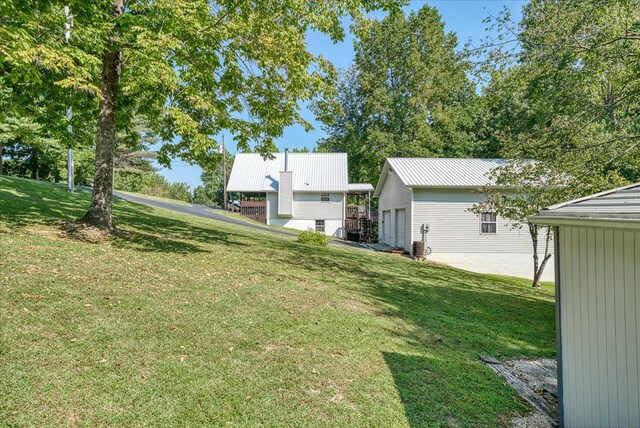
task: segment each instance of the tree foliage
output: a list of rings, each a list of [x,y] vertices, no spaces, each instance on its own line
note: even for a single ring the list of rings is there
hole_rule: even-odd
[[[425,6],[418,11],[406,15],[401,11],[394,11],[381,21],[361,20],[357,24],[354,65],[342,73],[337,96],[337,112],[331,104],[319,105],[320,117],[326,123],[328,137],[318,144],[321,151],[341,151],[349,153],[351,179],[358,181],[376,181],[385,157],[410,156],[467,156],[474,152],[476,143],[472,132],[474,119],[472,111],[476,99],[475,88],[468,78],[469,64],[456,50],[457,40],[455,34],[445,32],[444,25],[436,8]]]
[[[517,25],[509,21],[508,16],[499,17],[496,23],[504,34],[498,47],[489,48],[488,58],[490,82],[483,95],[490,106],[492,121],[488,137],[501,147],[506,156],[521,159],[534,159],[555,165],[568,174],[583,178],[587,188],[607,186],[616,181],[635,181],[640,179],[640,123],[637,119],[640,113],[640,9],[634,0],[588,0],[583,2],[534,0],[525,7],[522,21]],[[602,181],[600,186],[593,181]]]
[[[213,169],[204,170],[201,176],[202,186],[199,186],[194,189],[194,203],[198,203],[206,205],[216,205],[221,207],[224,206],[224,171],[222,160],[222,154],[219,154],[220,158],[216,165]],[[235,157],[228,151],[226,152],[227,170],[227,181],[232,168]]]
[[[152,133],[162,140],[157,159],[166,167],[174,157],[209,168],[215,166],[212,154],[218,147],[213,136],[224,130],[229,130],[240,148],[247,148],[252,141],[256,150],[266,155],[275,149],[274,141],[286,127],[297,123],[308,129],[311,125],[299,115],[300,103],[314,100],[330,92],[334,71],[326,60],[309,52],[305,42],[306,31],[315,30],[327,34],[335,41],[345,36],[339,18],[344,15],[356,16],[364,9],[395,6],[395,0],[369,0],[278,1],[264,0],[242,1],[175,0],[141,1],[106,0],[32,1],[7,0],[1,3],[0,62],[13,86],[32,87],[34,93],[42,94],[48,90],[56,91],[55,100],[65,100],[60,94],[66,91],[75,111],[92,116],[90,123],[96,124],[96,163],[92,204],[85,220],[103,228],[111,228],[111,209],[112,161],[117,131],[126,134],[131,145],[137,145],[133,118],[142,117]],[[73,29],[70,44],[64,41],[65,5],[69,5],[73,19]]]
[[[534,0],[525,6],[522,22],[514,24],[507,13],[489,20],[500,35],[495,39],[486,41],[478,51],[486,57],[478,69],[488,80],[482,95],[482,103],[486,113],[480,127],[480,135],[493,150],[512,160],[510,164],[493,172],[493,179],[501,185],[511,187],[513,194],[486,188],[488,203],[499,215],[509,218],[515,227],[528,226],[535,250],[539,240],[540,227],[526,223],[527,218],[544,207],[640,179],[640,123],[637,119],[640,107],[640,10],[635,1],[617,0],[556,1]],[[548,253],[540,264],[534,253],[534,286],[538,285]],[[543,229],[547,251],[550,235],[547,229]]]

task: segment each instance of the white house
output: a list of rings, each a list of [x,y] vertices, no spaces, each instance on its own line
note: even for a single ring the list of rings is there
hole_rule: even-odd
[[[228,192],[240,192],[241,214],[268,224],[303,230],[311,228],[331,236],[346,237],[345,222],[345,214],[347,210],[347,195],[351,192],[362,192],[361,185],[355,184],[349,185],[348,177],[347,153],[286,153],[274,153],[274,159],[266,160],[259,154],[241,153],[236,155],[227,188]]]
[[[374,194],[379,200],[378,212],[380,241],[389,245],[411,251],[413,241],[426,240],[426,244],[432,249],[428,259],[473,271],[531,278],[533,274],[532,241],[527,228],[514,229],[508,220],[498,217],[491,211],[478,216],[468,210],[475,204],[486,199],[478,190],[484,186],[496,186],[487,176],[493,169],[504,164],[504,160],[424,158],[388,158],[385,163]],[[542,280],[553,280],[553,265],[549,262]],[[543,239],[541,241],[539,252],[544,252]]]
[[[559,419],[562,427],[640,427],[640,288],[640,183],[638,183],[547,208],[529,219],[533,223],[553,226],[555,234],[556,296],[556,324],[558,369]]]

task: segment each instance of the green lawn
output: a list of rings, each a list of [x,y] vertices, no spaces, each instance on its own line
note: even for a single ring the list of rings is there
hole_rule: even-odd
[[[67,193],[61,186],[4,177],[0,177],[0,425],[9,426],[370,426],[497,426],[528,410],[509,387],[476,359],[480,353],[501,357],[554,357],[554,305],[551,285],[532,291],[528,281],[484,275],[418,263],[401,257],[346,248],[313,248],[282,237],[117,200],[114,206],[115,223],[126,233],[117,238],[87,239],[82,234],[65,234],[59,220],[81,217],[88,205],[88,192]]]

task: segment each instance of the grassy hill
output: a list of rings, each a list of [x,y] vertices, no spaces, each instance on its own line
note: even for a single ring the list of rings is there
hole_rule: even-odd
[[[61,186],[2,176],[0,180],[0,425],[13,426],[460,426],[494,426],[528,410],[509,387],[476,359],[480,353],[501,357],[554,357],[554,305],[551,285],[532,291],[528,281],[478,274],[415,262],[401,257],[346,248],[310,248],[291,239],[117,200],[114,205],[114,220],[123,233],[113,239],[74,231],[64,221],[80,217],[88,207],[89,193],[81,191],[71,195]]]

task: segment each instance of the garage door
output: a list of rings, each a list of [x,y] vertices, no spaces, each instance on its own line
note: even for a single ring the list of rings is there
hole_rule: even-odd
[[[386,244],[391,245],[390,238],[391,225],[391,221],[390,216],[391,212],[387,210],[388,211],[383,211],[383,215],[382,220],[383,218],[382,233],[382,242]]]
[[[395,228],[395,246],[401,248],[405,248],[405,223],[406,219],[405,214],[405,209],[396,209]]]

